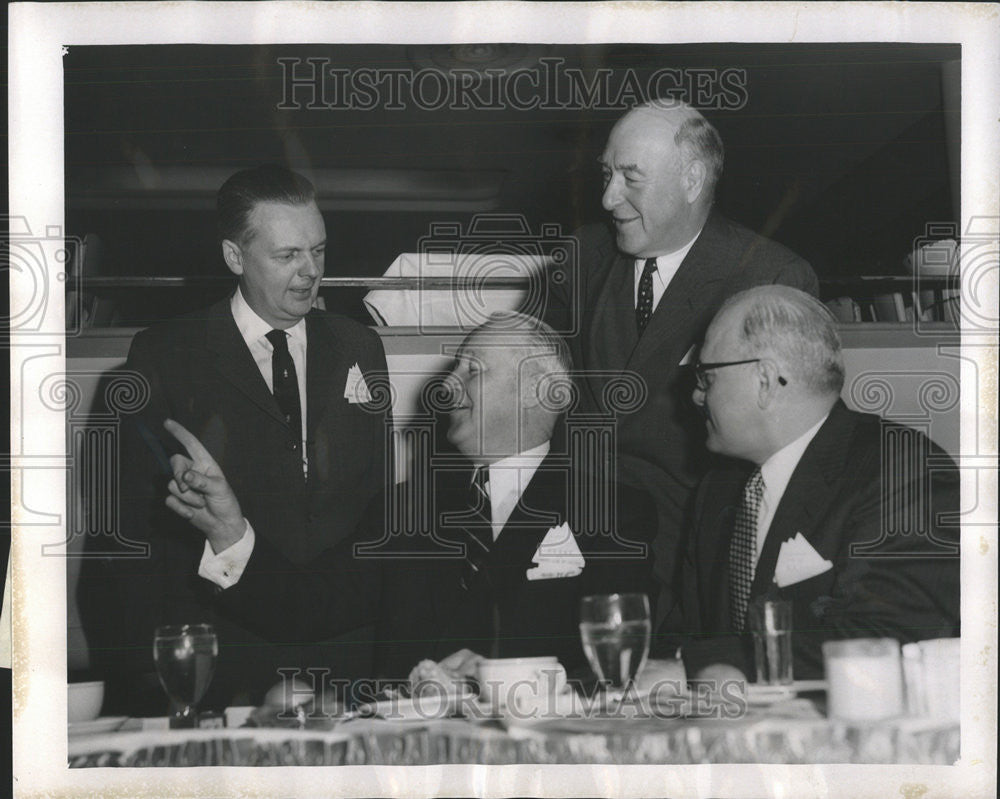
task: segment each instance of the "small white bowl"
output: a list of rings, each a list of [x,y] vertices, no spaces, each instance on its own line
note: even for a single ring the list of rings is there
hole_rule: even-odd
[[[100,716],[104,693],[104,681],[69,683],[67,714],[68,722],[72,724],[80,722],[92,721]]]

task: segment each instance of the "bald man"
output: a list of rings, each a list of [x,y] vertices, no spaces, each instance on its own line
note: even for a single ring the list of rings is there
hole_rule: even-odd
[[[673,582],[681,532],[694,490],[706,467],[703,429],[688,400],[694,381],[689,365],[693,349],[726,296],[754,285],[781,283],[818,294],[818,282],[809,264],[790,251],[721,216],[714,208],[715,189],[723,170],[723,146],[717,131],[699,112],[678,101],[658,100],[630,111],[614,126],[600,161],[604,176],[603,206],[609,213],[611,226],[597,225],[579,230],[580,264],[561,280],[552,280],[546,318],[555,329],[567,332],[575,369],[580,373],[580,413],[609,413],[604,392],[608,381],[627,371],[645,384],[646,399],[634,412],[617,415],[617,479],[648,492],[658,505],[659,533],[655,547],[657,576],[663,583]]]
[[[546,390],[547,381],[570,368],[564,343],[542,323],[519,314],[499,314],[476,329],[463,342],[448,380],[452,396],[447,436],[466,460],[432,459],[419,480],[399,486],[387,499],[377,498],[355,535],[299,569],[277,552],[275,544],[287,527],[242,508],[218,465],[192,435],[170,422],[170,428],[191,455],[172,457],[176,476],[167,505],[205,534],[209,547],[199,572],[221,589],[214,596],[220,606],[275,641],[320,639],[369,623],[376,624],[375,676],[403,680],[421,659],[439,660],[462,648],[493,657],[555,656],[570,670],[585,663],[578,627],[580,599],[586,595],[627,592],[650,593],[652,580],[648,542],[655,532],[655,510],[648,496],[616,486],[610,514],[597,528],[587,516],[594,496],[577,482],[567,454],[549,448],[565,394]],[[392,518],[424,519],[424,527],[389,535]],[[380,541],[387,545],[365,553],[354,545]]]
[[[954,462],[920,432],[848,409],[840,399],[845,368],[836,324],[824,305],[805,293],[778,285],[747,290],[729,299],[709,327],[700,355],[692,401],[702,411],[708,449],[733,458],[725,469],[711,470],[698,490],[693,524],[684,549],[683,623],[668,625],[653,647],[657,655],[668,654],[677,642],[690,675],[721,662],[752,676],[754,659],[747,608],[757,599],[782,599],[792,603],[794,675],[801,680],[823,676],[822,642],[833,639],[891,637],[904,642],[959,635],[959,481]]]

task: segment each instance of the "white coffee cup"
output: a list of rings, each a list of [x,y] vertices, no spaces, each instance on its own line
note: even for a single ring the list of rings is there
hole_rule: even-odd
[[[904,711],[903,676],[899,643],[894,639],[854,639],[825,641],[822,645],[828,689],[827,694],[828,717],[851,721],[873,721],[901,716]]]
[[[104,693],[104,684],[102,681],[68,683],[68,694],[67,715],[69,724],[95,720],[100,714]]]
[[[495,711],[520,712],[528,713],[549,706],[551,697],[562,692],[566,685],[566,671],[555,656],[546,657],[483,659],[478,663],[477,674],[480,690],[480,699]]]

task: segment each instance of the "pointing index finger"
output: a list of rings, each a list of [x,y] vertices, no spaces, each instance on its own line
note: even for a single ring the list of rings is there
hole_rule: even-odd
[[[177,422],[169,418],[164,421],[164,428],[173,435],[181,445],[185,447],[190,457],[198,464],[205,464],[216,465],[214,460],[210,454],[196,437],[185,428]]]

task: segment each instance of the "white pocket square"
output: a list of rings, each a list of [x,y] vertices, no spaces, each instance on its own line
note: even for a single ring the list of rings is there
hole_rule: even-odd
[[[781,546],[775,569],[774,582],[781,588],[809,579],[832,569],[832,562],[822,557],[809,543],[799,531],[794,538],[784,541]]]
[[[567,523],[565,523],[559,526],[549,529],[532,558],[534,566],[526,571],[526,576],[529,581],[572,577],[579,575],[583,570],[585,563],[574,536]]]
[[[372,397],[357,362],[349,370],[345,386],[344,397],[351,404],[359,404],[371,402]]]
[[[689,365],[693,363],[695,350],[696,346],[692,345],[679,362],[678,366],[684,366]]]

